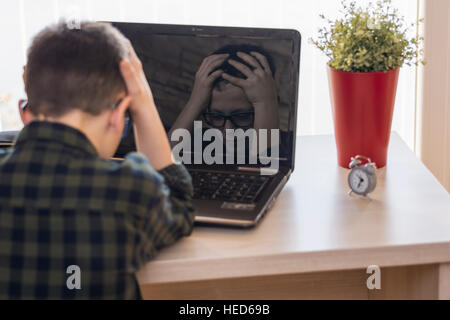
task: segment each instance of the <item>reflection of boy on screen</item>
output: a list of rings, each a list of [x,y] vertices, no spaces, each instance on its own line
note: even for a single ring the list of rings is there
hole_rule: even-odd
[[[265,51],[258,47],[247,45],[229,45],[218,50],[211,55],[205,58],[196,73],[194,87],[188,102],[170,130],[169,137],[175,129],[182,128],[191,130],[195,120],[202,117],[207,126],[219,129],[223,131],[227,129],[245,129],[253,128],[257,130],[262,129],[279,129],[278,102],[278,96],[274,79],[275,69],[272,59]]]

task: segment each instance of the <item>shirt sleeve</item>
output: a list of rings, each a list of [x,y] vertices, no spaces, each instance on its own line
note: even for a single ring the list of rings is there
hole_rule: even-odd
[[[195,210],[192,202],[193,190],[191,177],[184,166],[181,164],[174,164],[159,171],[154,170],[148,161],[146,157],[138,153],[132,153],[126,157],[125,162],[132,161],[136,170],[143,179],[143,183],[136,192],[142,192],[142,206],[143,214],[139,215],[143,220],[135,224],[138,227],[135,246],[136,262],[138,268],[151,259],[164,247],[171,245],[182,237],[190,235],[192,231],[194,222]]]

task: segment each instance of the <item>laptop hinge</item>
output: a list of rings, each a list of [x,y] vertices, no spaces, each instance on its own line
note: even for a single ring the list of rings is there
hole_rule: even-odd
[[[238,171],[244,171],[258,173],[262,175],[266,175],[270,176],[275,175],[279,173],[279,169],[269,168],[262,168],[250,167],[246,167],[240,166],[239,168],[238,166]]]

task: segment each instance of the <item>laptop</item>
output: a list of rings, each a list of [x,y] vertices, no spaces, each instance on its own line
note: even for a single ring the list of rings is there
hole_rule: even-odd
[[[177,138],[187,131],[192,135],[177,160],[185,164],[192,177],[194,188],[194,203],[198,213],[195,219],[197,224],[238,227],[254,227],[270,209],[294,170],[301,36],[297,30],[177,25],[111,22],[116,27],[130,40],[143,65],[144,71],[152,90],[159,113],[173,147],[174,154],[181,149],[173,143],[181,140],[173,139],[176,129],[183,129]],[[206,58],[225,53],[235,60],[237,50],[253,57],[253,67],[247,63],[249,70],[255,71],[255,59],[263,71],[270,68],[273,86],[277,96],[267,119],[259,121],[265,110],[255,110],[244,90],[227,81],[216,79],[207,104],[197,108],[192,106],[194,84],[199,81],[197,72],[205,72]],[[241,134],[255,126],[259,127],[252,143],[248,143],[251,135],[244,136],[244,152],[237,147],[236,137],[230,136],[233,141],[235,154],[230,156],[228,148],[217,148],[216,153],[211,153],[212,136],[219,140],[220,133],[226,137],[226,129],[242,129]],[[135,149],[133,132],[129,132],[117,150],[118,158]],[[266,153],[256,140],[260,137],[265,122],[270,124],[264,133],[272,132],[266,136]],[[239,77],[230,65],[223,64],[210,72],[221,70],[229,74]],[[258,145],[256,153],[257,161],[251,161],[250,145]],[[255,51],[262,54],[266,61],[265,67],[257,55],[251,55]],[[274,127],[278,133],[278,140],[270,141]],[[217,129],[205,139],[205,133],[209,129]],[[206,161],[206,154],[219,161]],[[198,113],[192,115],[187,112],[188,108]],[[250,104],[246,107],[245,97]]]
[[[174,154],[178,154],[177,161],[184,163],[192,177],[194,188],[194,204],[197,210],[196,224],[205,225],[249,228],[255,226],[271,208],[293,171],[295,162],[295,140],[296,136],[301,35],[295,30],[177,25],[111,22],[116,27],[130,40],[143,65],[144,71],[152,90],[159,113],[173,147]],[[267,110],[253,106],[246,91],[229,81],[217,78],[212,85],[208,103],[199,108],[194,107],[198,114],[182,113],[190,104],[197,75],[203,63],[203,71],[208,57],[216,56],[224,52],[228,53],[230,58],[244,64],[252,73],[257,69],[271,72],[269,90],[258,90],[260,95],[272,90],[276,98]],[[137,150],[131,125],[131,129],[122,139],[114,158],[120,161],[127,153]],[[223,64],[212,70],[220,70],[242,80],[249,78],[228,64]],[[8,132],[0,144],[3,148],[10,146],[13,139]],[[244,52],[252,64],[246,63],[236,55],[237,51]],[[227,130],[237,134],[226,140]],[[191,135],[185,139],[173,139],[185,135]],[[230,140],[232,147],[228,149]]]

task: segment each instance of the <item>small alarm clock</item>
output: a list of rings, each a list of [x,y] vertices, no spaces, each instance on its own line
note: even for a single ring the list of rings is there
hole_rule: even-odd
[[[351,159],[349,166],[351,171],[348,177],[348,183],[351,189],[350,194],[354,193],[358,195],[365,196],[369,194],[374,191],[377,183],[376,174],[377,165],[370,160],[372,159],[362,156],[358,156]],[[362,164],[364,160],[366,163]]]

